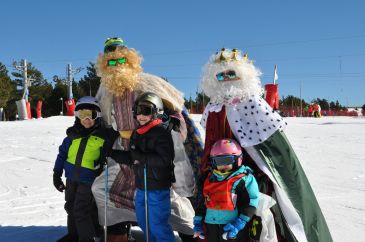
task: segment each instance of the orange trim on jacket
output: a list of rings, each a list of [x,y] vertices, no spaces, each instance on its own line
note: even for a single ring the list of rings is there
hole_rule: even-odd
[[[241,174],[222,181],[217,181],[211,182],[210,179],[213,173],[210,173],[204,182],[203,194],[204,196],[206,208],[218,210],[235,210],[235,205],[232,199],[232,188],[234,183],[238,180],[247,174]]]

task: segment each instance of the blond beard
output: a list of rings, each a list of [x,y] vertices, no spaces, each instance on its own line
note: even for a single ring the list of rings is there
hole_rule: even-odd
[[[96,68],[98,76],[101,77],[101,82],[110,93],[117,96],[123,96],[126,91],[133,91],[138,83],[139,79],[139,75],[142,71],[141,64],[142,58],[135,49],[122,48],[124,49],[117,49],[116,51],[104,54],[99,55],[98,60],[97,58]],[[123,58],[124,56],[127,60],[127,63],[122,65],[110,66],[107,65],[107,61],[110,59],[114,59]]]
[[[123,69],[116,69],[108,73],[104,73],[104,74],[101,78],[101,82],[109,92],[116,96],[123,96],[126,91],[133,91],[138,83],[139,79],[139,77],[138,79],[139,73],[137,73],[133,70],[125,68]]]

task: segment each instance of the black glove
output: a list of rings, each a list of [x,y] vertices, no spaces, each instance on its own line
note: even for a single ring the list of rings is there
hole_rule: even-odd
[[[146,158],[146,154],[145,154],[138,148],[134,148],[134,150],[131,146],[131,153],[132,163],[135,164],[136,164],[135,161],[137,161],[142,165],[146,164],[147,160]]]
[[[171,116],[170,116],[168,128],[169,130],[173,130],[177,132],[180,132],[180,121],[177,117]]]
[[[144,165],[147,161],[146,155],[147,151],[147,142],[146,138],[138,136],[136,132],[133,132],[130,142],[130,150],[131,154],[130,155],[132,164],[139,164],[137,163]],[[138,161],[138,163],[136,162],[134,161]]]
[[[110,157],[116,162],[120,164],[124,164],[129,165],[133,164],[131,160],[131,157],[130,153],[132,152],[128,151],[116,150],[112,150]]]
[[[104,166],[108,164],[108,157],[110,157],[111,153],[111,148],[107,148],[107,146],[105,145],[102,147],[100,147],[100,156],[98,162],[101,166]]]
[[[53,177],[53,183],[55,187],[59,192],[63,192],[65,189],[66,188],[61,178],[61,174],[57,173],[59,172],[54,172]]]

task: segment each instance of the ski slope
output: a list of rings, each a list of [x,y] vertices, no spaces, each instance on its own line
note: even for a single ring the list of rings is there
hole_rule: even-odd
[[[27,242],[54,241],[66,232],[66,214],[63,208],[64,202],[63,194],[55,190],[52,183],[52,168],[60,145],[65,135],[65,129],[73,124],[74,117],[65,117],[58,116],[44,119],[10,122],[0,122],[0,242]],[[285,118],[289,125],[285,131],[301,162],[316,195],[328,224],[334,241],[365,242],[365,118],[339,117],[325,117],[320,119],[308,118]],[[198,123],[201,115],[193,115],[194,120]]]

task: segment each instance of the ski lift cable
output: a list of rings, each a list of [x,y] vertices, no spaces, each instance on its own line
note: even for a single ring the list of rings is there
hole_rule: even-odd
[[[301,60],[305,60],[326,59],[338,59],[338,55],[334,55],[332,56],[319,56],[297,57],[278,59],[255,59],[255,63],[268,62],[289,61]],[[198,66],[202,66],[202,63],[193,63],[189,64],[170,64],[172,65],[166,64],[158,65],[150,64],[146,64],[146,67],[179,67]],[[31,61],[31,63],[48,63],[65,62],[69,62],[86,61],[90,62],[90,59],[79,59],[57,60],[53,60]],[[345,55],[341,55],[341,57],[356,57],[365,56],[365,54],[343,54]],[[11,65],[5,64],[8,67],[12,67]]]
[[[302,40],[297,40],[281,42],[266,43],[260,44],[249,44],[244,46],[243,49],[245,49],[255,47],[269,46],[284,45],[295,44],[304,43],[317,42],[335,40],[352,39],[365,38],[365,35],[354,35],[352,36],[344,36],[332,37],[316,39]],[[143,56],[163,55],[191,53],[203,52],[208,51],[216,51],[216,48],[204,48],[206,49],[202,49],[180,50],[163,52],[147,53]],[[89,61],[95,57],[91,58],[84,58],[70,59],[48,60],[36,60],[31,62],[35,63],[39,63],[46,62],[48,63],[53,62],[68,62],[85,61]],[[365,55],[365,54],[362,54],[358,55],[348,55],[349,56],[360,56]],[[285,59],[288,60],[293,60],[291,59]],[[262,60],[265,61],[270,61],[268,60]],[[346,56],[346,55],[342,55],[342,56]],[[242,44],[238,45],[239,46]]]

